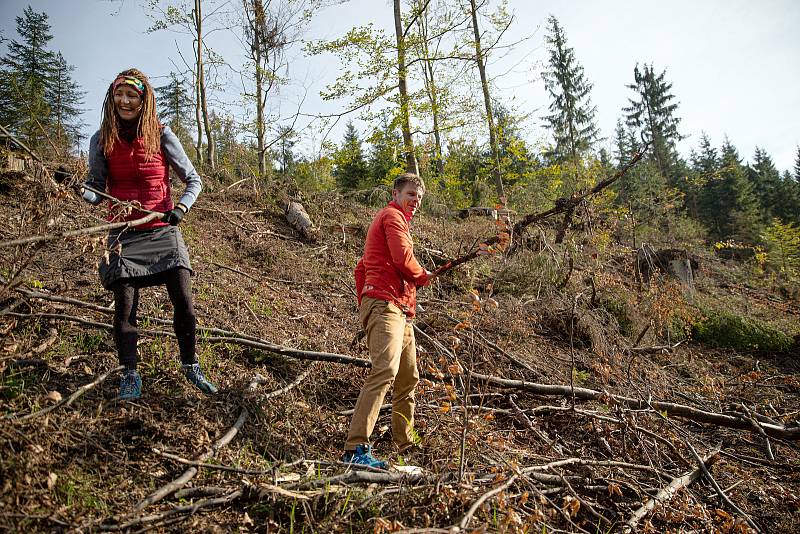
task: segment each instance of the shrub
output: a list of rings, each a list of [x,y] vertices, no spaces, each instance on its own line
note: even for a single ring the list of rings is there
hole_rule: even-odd
[[[793,343],[792,337],[768,325],[750,318],[742,317],[726,312],[715,312],[711,313],[693,325],[693,338],[699,341],[715,347],[728,347],[741,350],[764,352],[786,352],[792,347]]]

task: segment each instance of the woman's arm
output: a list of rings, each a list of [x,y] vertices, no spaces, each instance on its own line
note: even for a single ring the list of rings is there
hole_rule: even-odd
[[[89,168],[87,179],[85,185],[99,191],[104,192],[106,188],[107,172],[108,172],[107,161],[104,154],[103,148],[100,144],[100,131],[98,130],[90,139],[88,160]],[[83,198],[91,204],[98,205],[103,199],[92,191],[85,189],[82,193]]]
[[[190,209],[202,190],[202,180],[186,154],[178,138],[171,130],[168,126],[164,126],[161,135],[161,146],[171,168],[175,171],[177,175],[187,186],[179,201],[185,207],[187,211]]]

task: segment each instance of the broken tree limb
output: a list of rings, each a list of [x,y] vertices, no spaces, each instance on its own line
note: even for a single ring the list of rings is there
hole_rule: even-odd
[[[138,512],[150,505],[159,501],[168,495],[184,487],[198,472],[198,467],[192,466],[181,475],[172,481],[162,486],[136,505],[135,512]],[[202,462],[214,457],[218,451],[225,447],[237,434],[241,429],[248,418],[249,414],[247,410],[243,409],[234,425],[207,451],[197,457],[197,461]]]
[[[575,397],[584,400],[591,400],[624,405],[629,408],[643,410],[651,408],[663,412],[670,416],[680,417],[702,423],[707,423],[730,428],[752,430],[752,423],[745,417],[722,414],[703,410],[684,405],[660,401],[650,401],[626,397],[580,387],[571,388],[567,385],[540,384],[521,380],[513,380],[467,371],[474,378],[495,385],[528,391],[538,395],[571,397],[574,390]],[[800,426],[788,428],[780,425],[762,423],[761,426],[768,435],[777,438],[795,441],[800,440]]]
[[[642,159],[651,142],[647,142],[625,166],[609,178],[600,181],[589,191],[580,195],[574,195],[569,198],[562,198],[557,200],[554,207],[544,212],[528,215],[514,225],[512,229],[512,239],[519,237],[527,226],[556,214],[565,213],[570,213],[582,202],[587,198],[598,193],[621,178]],[[452,259],[434,271],[432,276],[437,276],[477,257],[480,250],[480,248],[458,258]],[[500,236],[496,235],[482,242],[483,245],[494,245],[501,241]]]
[[[32,419],[50,412],[63,405],[69,406],[81,396],[101,383],[106,380],[111,373],[122,370],[124,366],[120,365],[99,376],[91,382],[80,387],[68,397],[52,405],[30,414],[24,416],[8,415],[4,416],[3,419],[9,419],[14,422],[20,422]]]
[[[489,499],[505,490],[513,484],[519,476],[515,474],[508,478],[508,480],[503,484],[483,494],[480,498],[475,501],[460,521],[458,527],[465,530],[477,510],[479,509],[481,505]]]
[[[154,220],[163,218],[164,213],[153,212],[144,217],[134,220],[107,224],[91,227],[74,230],[59,232],[52,234],[41,236],[34,236],[7,241],[0,242],[0,248],[52,241],[65,238],[104,232],[120,228],[127,228],[139,226],[145,224]]]
[[[645,410],[654,409],[667,414],[701,423],[713,424],[718,426],[755,431],[750,420],[742,415],[721,414],[679,404],[661,401],[650,401],[621,396],[586,388],[571,388],[567,385],[544,384],[520,380],[512,380],[464,370],[475,379],[498,386],[526,391],[539,395],[571,398],[573,390],[577,399],[620,404],[632,409]],[[299,359],[325,361],[367,368],[371,366],[371,361],[342,354],[301,350],[278,345],[263,340],[253,341],[251,337],[217,336],[199,336],[198,341],[235,343]],[[800,426],[789,427],[762,422],[760,426],[769,437],[795,441],[800,440]],[[112,329],[112,325],[67,315],[42,313],[34,314],[23,314],[12,312],[6,315],[21,317],[37,317],[71,321],[106,329]],[[175,337],[173,332],[142,330],[139,335],[157,335]],[[430,338],[415,326],[415,330]],[[456,375],[455,379],[460,379],[461,375]]]
[[[669,484],[660,490],[656,496],[649,500],[642,506],[636,510],[627,522],[623,531],[628,532],[637,530],[637,523],[643,518],[654,508],[656,504],[664,502],[672,498],[677,491],[687,486],[698,479],[702,474],[705,467],[713,464],[719,458],[719,451],[718,449],[708,454],[705,458],[700,459],[700,466],[685,474],[672,480]]]
[[[221,342],[237,344],[299,359],[318,361],[324,361],[352,365],[359,367],[371,367],[371,361],[336,353],[319,352],[292,348],[275,344],[264,340],[226,331],[222,331],[235,335],[211,336],[201,335],[197,337],[198,342]],[[114,329],[111,324],[94,321],[80,317],[62,314],[41,313],[25,314],[11,312],[6,315],[24,318],[41,318],[68,321],[109,330]],[[139,330],[139,336],[159,336],[176,337],[173,332],[161,330]],[[217,329],[208,329],[198,328],[198,333],[220,331]]]
[[[744,517],[748,525],[758,533],[764,532],[754,521],[751,517],[728,498],[711,474],[706,463],[697,453],[692,444],[687,441],[686,442],[692,454],[699,463],[699,467],[702,472],[702,474],[712,486],[725,504],[732,510]],[[719,453],[719,446],[715,452],[715,453]]]

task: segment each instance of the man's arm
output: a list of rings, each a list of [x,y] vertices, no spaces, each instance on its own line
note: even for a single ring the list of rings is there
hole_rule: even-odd
[[[384,229],[388,246],[394,266],[403,273],[406,278],[412,281],[419,287],[429,284],[428,273],[419,263],[415,257],[413,251],[413,245],[406,230],[406,223],[401,214],[397,211],[397,215],[389,215],[384,220]]]
[[[361,301],[361,297],[365,283],[366,275],[365,267],[363,262],[363,258],[361,258],[358,263],[354,271],[356,291],[357,300],[360,307]]]

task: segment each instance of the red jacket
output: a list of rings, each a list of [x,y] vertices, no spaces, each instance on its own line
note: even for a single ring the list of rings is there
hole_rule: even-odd
[[[140,137],[131,144],[122,139],[118,140],[107,160],[108,167],[107,184],[109,194],[121,200],[138,201],[144,209],[153,211],[166,212],[174,208],[170,193],[169,170],[168,163],[164,153],[160,151],[147,159]],[[136,210],[121,218],[116,217],[116,211],[111,210],[107,220],[132,220],[144,217],[146,213]],[[147,229],[164,226],[168,224],[157,220],[137,227],[135,229]]]
[[[355,269],[355,281],[359,306],[364,295],[396,304],[408,317],[415,316],[416,300],[416,288],[429,284],[428,276],[425,270],[414,257],[409,225],[405,214],[395,202],[391,203],[377,213],[368,230],[363,255]]]

